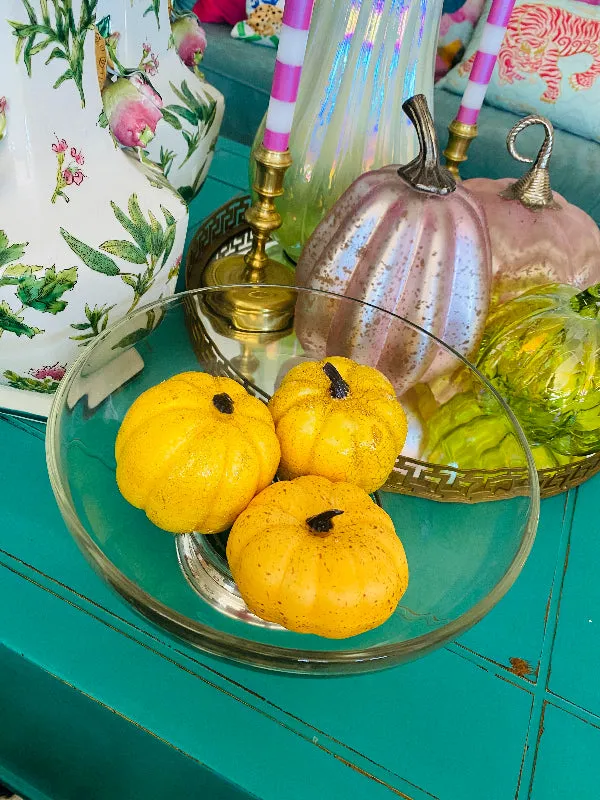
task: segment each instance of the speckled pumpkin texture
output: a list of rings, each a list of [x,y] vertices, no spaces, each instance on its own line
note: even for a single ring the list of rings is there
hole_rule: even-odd
[[[335,481],[344,481],[357,485],[369,493],[380,488],[389,476],[406,440],[407,420],[390,381],[378,370],[341,357],[333,357],[320,361],[302,363],[290,370],[269,402],[281,448],[280,476],[287,479],[305,475],[320,475]],[[332,397],[332,382],[325,370],[327,364],[333,365],[349,388],[344,398]]]
[[[408,584],[408,566],[403,546],[395,531],[391,518],[362,489],[347,483],[334,483],[322,477],[307,476],[272,484],[257,496],[235,522],[228,539],[227,556],[233,577],[244,600],[251,611],[265,620],[277,623],[295,632],[314,634],[329,638],[344,638],[360,634],[385,622],[393,613]],[[324,532],[314,531],[308,521],[332,509],[341,512],[331,519],[331,530]]]
[[[157,526],[173,533],[214,533],[227,529],[255,495],[272,481],[279,462],[280,450],[271,415],[263,403],[248,394],[241,385],[229,378],[215,377],[199,372],[186,372],[175,376],[143,393],[128,410],[117,436],[115,451],[117,465],[116,476],[119,489],[127,501],[146,512],[149,519]]]

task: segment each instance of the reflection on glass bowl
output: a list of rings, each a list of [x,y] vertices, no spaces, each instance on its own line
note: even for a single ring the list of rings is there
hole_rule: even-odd
[[[47,455],[50,477],[60,510],[77,543],[98,572],[143,615],[209,653],[270,669],[331,674],[372,670],[413,659],[457,637],[478,621],[503,597],[518,575],[533,544],[539,511],[539,488],[532,457],[523,434],[508,408],[484,379],[458,355],[407,321],[351,299],[325,294],[328,310],[348,316],[360,329],[361,321],[394,326],[399,365],[403,363],[402,346],[426,339],[448,357],[451,369],[433,385],[403,386],[400,398],[410,421],[408,441],[391,476],[374,498],[389,514],[404,545],[410,568],[410,584],[394,615],[380,627],[359,636],[337,641],[288,631],[254,618],[241,601],[228,571],[224,551],[226,535],[173,537],[152,525],[143,512],[132,507],[120,496],[115,479],[114,443],[127,409],[144,390],[182,371],[199,370],[235,378],[260,399],[267,400],[288,370],[304,359],[343,354],[371,366],[369,350],[359,338],[328,341],[325,352],[312,352],[306,336],[306,308],[321,307],[310,290],[294,290],[302,330],[267,336],[237,334],[212,313],[221,288],[191,291],[141,309],[94,340],[60,383],[48,424]],[[469,448],[455,449],[450,456],[442,447],[431,448],[431,421],[439,407],[466,388],[499,420],[511,439],[512,467],[492,467]]]

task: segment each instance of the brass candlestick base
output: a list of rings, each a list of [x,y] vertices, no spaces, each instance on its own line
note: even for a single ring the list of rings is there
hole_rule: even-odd
[[[449,136],[447,148],[443,151],[446,161],[446,167],[456,178],[460,178],[459,171],[459,166],[467,160],[467,153],[472,140],[477,136],[478,130],[476,124],[469,124],[463,123],[455,119],[449,126]]]
[[[285,172],[292,163],[289,151],[281,153],[268,150],[261,144],[253,154],[257,164],[256,178],[253,188],[258,198],[246,212],[246,219],[252,229],[253,243],[249,252],[244,255],[236,254],[210,262],[203,276],[203,286],[232,287],[217,294],[211,303],[212,310],[227,321],[228,325],[239,332],[262,333],[285,331],[292,326],[296,294],[292,291],[286,292],[276,286],[288,286],[294,284],[294,274],[291,268],[270,258],[265,251],[272,232],[281,225],[281,218],[275,207],[274,199],[283,194],[283,181]],[[260,284],[254,292],[236,290],[236,284]]]

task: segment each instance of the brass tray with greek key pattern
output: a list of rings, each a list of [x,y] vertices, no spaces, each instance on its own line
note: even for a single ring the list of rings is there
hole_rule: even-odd
[[[480,502],[517,496],[528,492],[527,470],[523,468],[508,468],[493,470],[463,470],[454,467],[429,463],[401,455],[382,490],[447,502]],[[200,225],[191,242],[185,264],[186,289],[195,289],[202,286],[202,276],[206,267],[213,259],[249,250],[252,235],[243,215],[250,204],[250,196],[240,196],[227,203],[213,213]],[[215,374],[226,375],[242,383],[249,391],[266,399],[264,393],[227,358],[218,349],[193,310],[193,305],[188,305],[188,329],[198,353],[206,363],[210,363]],[[579,485],[600,471],[600,453],[595,453],[566,465],[538,470],[541,497],[547,498]]]

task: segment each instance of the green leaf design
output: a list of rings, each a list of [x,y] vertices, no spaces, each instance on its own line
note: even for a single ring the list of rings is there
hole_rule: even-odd
[[[121,274],[121,280],[135,290],[137,286],[138,282],[134,276],[127,274]]]
[[[45,313],[57,314],[66,308],[67,302],[59,299],[65,293],[73,289],[77,281],[77,268],[73,267],[61,271],[57,273],[54,267],[49,267],[41,278],[37,278],[32,275],[25,276],[20,280],[17,294],[23,305]]]
[[[182,81],[181,88],[179,90],[171,81],[170,85],[174,93],[181,101],[187,107],[197,116],[198,113],[202,105],[201,101],[196,97],[194,95],[189,88],[186,81]]]
[[[163,115],[166,107],[167,111],[178,115],[194,126],[198,124],[198,118],[196,114],[191,110],[182,106],[170,104],[162,109]],[[181,129],[181,124],[178,128]]]
[[[54,82],[53,87],[55,89],[59,88],[60,85],[67,80],[72,79],[74,76],[73,71],[69,68]]]
[[[24,335],[30,339],[39,334],[44,332],[38,328],[27,325],[20,315],[14,312],[6,302],[2,301],[0,304],[0,330],[7,331],[15,334],[19,337]]]
[[[0,250],[0,267],[10,263],[19,259],[24,255],[28,243],[19,243],[6,246]],[[6,236],[4,236],[5,240]]]
[[[33,8],[29,1],[30,0],[21,0],[27,12],[29,19],[31,23],[36,23],[36,16]]]
[[[94,19],[97,0],[82,0],[78,24],[74,17],[71,0],[51,0],[54,7],[54,24],[48,10],[48,0],[39,0],[41,15],[41,23],[38,19],[32,4],[27,0],[21,0],[29,19],[28,23],[8,20],[16,39],[15,58],[17,62],[22,56],[28,75],[32,74],[32,58],[52,44],[54,46],[45,64],[55,59],[64,59],[69,66],[53,85],[55,89],[68,80],[73,80],[76,85],[83,107],[85,103],[83,85],[84,41]]]
[[[138,264],[146,264],[146,254],[132,243],[126,240],[108,240],[100,245],[100,249],[131,263]]]
[[[44,49],[51,43],[51,39],[47,38],[32,47],[30,51],[31,56],[35,55],[40,52]]]
[[[193,199],[195,195],[194,190],[192,186],[186,185],[187,186],[182,186],[177,189],[179,193],[186,203],[190,203]]]
[[[151,224],[151,253],[154,257],[158,258],[163,251],[164,245],[164,239],[162,227],[151,211],[148,212]]]
[[[162,205],[160,207],[165,219],[168,226],[176,226],[176,219],[168,209]]]
[[[199,146],[200,139],[200,135],[197,129],[193,135],[186,131],[182,131],[182,134],[186,141],[188,148],[187,153],[180,166],[183,166],[193,154]]]
[[[21,390],[33,391],[41,393],[50,394],[54,393],[58,387],[59,382],[49,377],[42,380],[27,376],[23,376],[10,370],[6,370],[3,375],[11,387]]]
[[[151,238],[152,234],[150,226],[144,217],[139,205],[137,194],[133,193],[130,197],[128,203],[128,209],[131,220],[133,224],[139,231],[143,239],[144,244],[139,246],[146,252],[150,252],[151,248]]]
[[[9,241],[8,238],[3,230],[0,230],[0,252],[5,249],[8,245]]]
[[[63,51],[58,48],[54,48],[44,63],[47,65],[53,60],[57,58],[60,59],[67,59],[67,57]]]
[[[147,251],[149,243],[149,233],[147,242],[146,238],[146,231],[141,229],[129,219],[129,217],[111,200],[111,207],[116,218],[122,226],[134,239],[142,251]],[[144,225],[146,225],[145,220],[144,221]]]
[[[38,272],[44,269],[44,267],[39,265],[27,265],[19,263],[18,264],[14,264],[8,267],[4,270],[3,277],[19,277],[25,275],[30,275],[36,272]]]
[[[169,225],[166,230],[164,242],[164,251],[162,260],[161,264],[161,268],[165,265],[170,255],[175,241],[176,235],[176,227],[172,225]]]
[[[79,346],[85,346],[90,340],[94,338],[107,328],[110,311],[116,306],[95,305],[92,309],[86,302],[85,309],[86,322],[82,323],[72,323],[70,327],[77,331],[84,331],[86,332],[76,336],[68,337],[72,340],[81,342]]]
[[[177,130],[181,130],[182,125],[178,118],[169,109],[169,107],[163,107],[161,110],[164,121],[170,125]]]
[[[186,81],[184,80],[181,85],[181,92],[183,95],[188,106],[199,115],[205,106],[205,103],[191,91]]]
[[[104,254],[92,248],[72,235],[61,227],[60,232],[68,245],[88,267],[95,271],[102,273],[109,276],[115,276],[119,274],[120,270],[113,260]]]
[[[143,13],[143,17],[151,13],[154,13],[158,29],[160,30],[160,0],[151,0],[150,4]]]
[[[98,124],[100,128],[107,128],[108,126],[108,119],[104,109],[100,112],[97,125]]]
[[[13,285],[14,286],[18,286],[22,278],[15,277],[11,277],[3,276],[0,279],[0,287],[5,286]]]
[[[48,25],[50,24],[50,19],[49,15],[48,10],[47,0],[40,0],[40,8],[42,13],[42,17],[45,24]]]
[[[106,15],[101,19],[97,21],[96,26],[100,34],[103,38],[107,38],[111,33],[111,26],[110,15]]]

